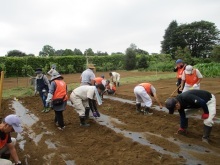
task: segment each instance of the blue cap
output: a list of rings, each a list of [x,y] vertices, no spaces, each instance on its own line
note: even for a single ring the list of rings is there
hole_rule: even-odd
[[[183,59],[178,59],[176,62],[176,64],[184,62],[181,60]]]

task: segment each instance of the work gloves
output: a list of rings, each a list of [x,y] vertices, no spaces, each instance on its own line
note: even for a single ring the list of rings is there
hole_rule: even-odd
[[[203,113],[201,117],[201,119],[208,119],[209,115],[210,114]]]
[[[94,117],[100,117],[100,115],[98,111],[94,111],[93,114]]]
[[[199,85],[198,84],[194,84],[193,87],[194,89],[199,87]]]
[[[52,101],[53,95],[50,93],[48,93],[46,101],[46,107],[49,107],[50,102]]]

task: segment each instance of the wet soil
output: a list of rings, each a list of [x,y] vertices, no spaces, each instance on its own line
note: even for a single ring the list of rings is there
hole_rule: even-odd
[[[120,122],[116,122],[112,118],[112,123],[115,128],[119,128],[121,131],[136,132],[143,133],[139,138],[148,140],[153,145],[159,146],[165,151],[177,154],[177,157],[156,150],[147,145],[143,145],[125,136],[121,133],[117,133],[112,129],[104,125],[100,125],[98,120],[92,119],[88,120],[91,125],[89,128],[80,127],[78,116],[73,107],[68,105],[64,113],[64,118],[66,126],[64,131],[58,130],[54,122],[54,113],[52,110],[48,113],[42,113],[42,104],[39,96],[30,96],[32,97],[18,98],[18,100],[23,106],[29,110],[29,114],[35,115],[39,120],[30,127],[26,127],[22,134],[23,148],[18,138],[19,146],[16,147],[20,158],[23,164],[33,165],[56,164],[62,165],[69,164],[121,164],[189,164],[187,153],[194,158],[193,159],[203,162],[199,164],[218,164],[220,161],[220,124],[215,124],[212,131],[210,144],[204,144],[201,140],[203,129],[203,121],[199,119],[189,119],[189,132],[186,136],[175,134],[179,126],[179,115],[170,115],[162,111],[153,110],[153,115],[148,116],[135,112],[135,106],[127,103],[123,103],[116,101],[105,99],[102,105],[98,107],[100,112],[113,118],[117,118]],[[157,90],[157,95],[163,104],[166,100],[175,89],[175,78],[173,79],[151,82]],[[218,88],[220,83],[220,78],[203,78],[201,88],[210,91],[216,96],[217,102],[217,116],[220,116],[218,113],[220,106],[219,102],[220,96],[220,92]],[[133,89],[136,84],[122,84],[117,90],[115,97],[124,98],[135,101]],[[12,105],[12,99],[3,100],[2,107],[3,116],[14,112]],[[80,74],[64,75],[66,83],[78,82]],[[16,79],[10,78],[4,80],[4,89],[10,88],[16,85]],[[134,72],[121,72],[121,76],[132,76]],[[145,72],[136,72],[135,76],[147,75]],[[20,78],[19,81],[23,80],[23,85],[27,80],[27,78]],[[98,76],[104,73],[97,73]],[[14,132],[12,136],[17,136]],[[147,74],[156,74],[152,72]]]

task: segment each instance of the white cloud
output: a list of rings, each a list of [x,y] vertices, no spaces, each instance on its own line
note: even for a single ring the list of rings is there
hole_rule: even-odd
[[[152,53],[154,52],[159,53],[161,48],[160,42],[162,41],[165,30],[171,21],[175,20],[179,23],[190,23],[196,21],[204,20],[212,22],[220,29],[220,20],[219,11],[220,1],[216,0],[196,0],[192,1],[188,0],[183,1],[169,0],[165,1],[157,0],[61,0],[11,0],[1,2],[0,11],[0,56],[5,55],[8,51],[16,49],[28,53],[33,53],[37,55],[44,45],[50,44],[55,49],[72,49],[77,48],[84,52],[84,49],[91,48],[95,51],[119,52],[124,52],[127,47],[132,43],[136,44],[140,48]]]

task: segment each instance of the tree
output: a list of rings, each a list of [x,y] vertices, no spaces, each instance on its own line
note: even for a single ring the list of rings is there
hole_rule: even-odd
[[[64,50],[60,49],[61,50],[56,50],[55,53],[55,55],[60,56],[62,56],[64,52]]]
[[[83,54],[80,49],[76,49],[76,47],[73,52],[74,55],[83,55]]]
[[[86,49],[84,53],[84,55],[93,56],[94,56],[94,53],[92,49],[90,48],[88,49]]]
[[[21,57],[28,56],[26,54],[18,50],[12,50],[8,52],[7,52],[6,56],[9,57]]]
[[[165,31],[165,35],[163,36],[164,40],[161,42],[162,46],[161,45],[162,49],[162,53],[169,54],[173,55],[176,50],[176,46],[175,48],[173,41],[173,37],[178,26],[177,22],[174,19],[169,25],[167,29]]]
[[[136,54],[134,48],[135,47],[130,47],[126,49],[125,60],[125,68],[126,70],[130,70],[135,69],[136,63]]]
[[[147,55],[148,55],[150,54],[146,51],[138,48],[134,51],[138,54]]]
[[[220,62],[220,45],[216,45],[216,47],[215,45],[212,51],[211,56],[210,56],[212,60],[216,62]]]
[[[133,49],[131,50],[136,50],[137,48],[137,46],[133,43],[131,43],[129,48]]]
[[[95,53],[95,55],[100,56],[107,56],[109,54],[106,52],[97,51],[97,53]]]
[[[75,55],[74,54],[74,52],[70,49],[65,49],[62,55],[65,56]]]
[[[164,38],[169,38],[166,40],[162,41],[162,51],[173,54],[173,50],[177,51],[177,47],[181,47],[183,50],[186,46],[190,51],[190,53],[192,57],[199,57],[206,58],[211,52],[213,48],[220,40],[219,36],[220,32],[219,31],[216,27],[215,24],[207,21],[200,21],[198,22],[193,22],[189,24],[182,24],[174,29],[172,34],[167,32]]]
[[[46,45],[41,49],[43,50],[39,52],[39,56],[54,56],[55,54],[55,50],[52,46],[48,45]]]
[[[138,61],[138,66],[136,67],[141,68],[147,68],[148,66],[147,62],[147,58],[146,55],[142,54],[139,60]]]
[[[177,47],[177,49],[175,53],[175,57],[176,59],[174,60],[181,59],[185,62],[185,63],[190,65],[194,65],[194,60],[193,62],[192,57],[189,49],[186,47],[183,49],[181,47]]]

